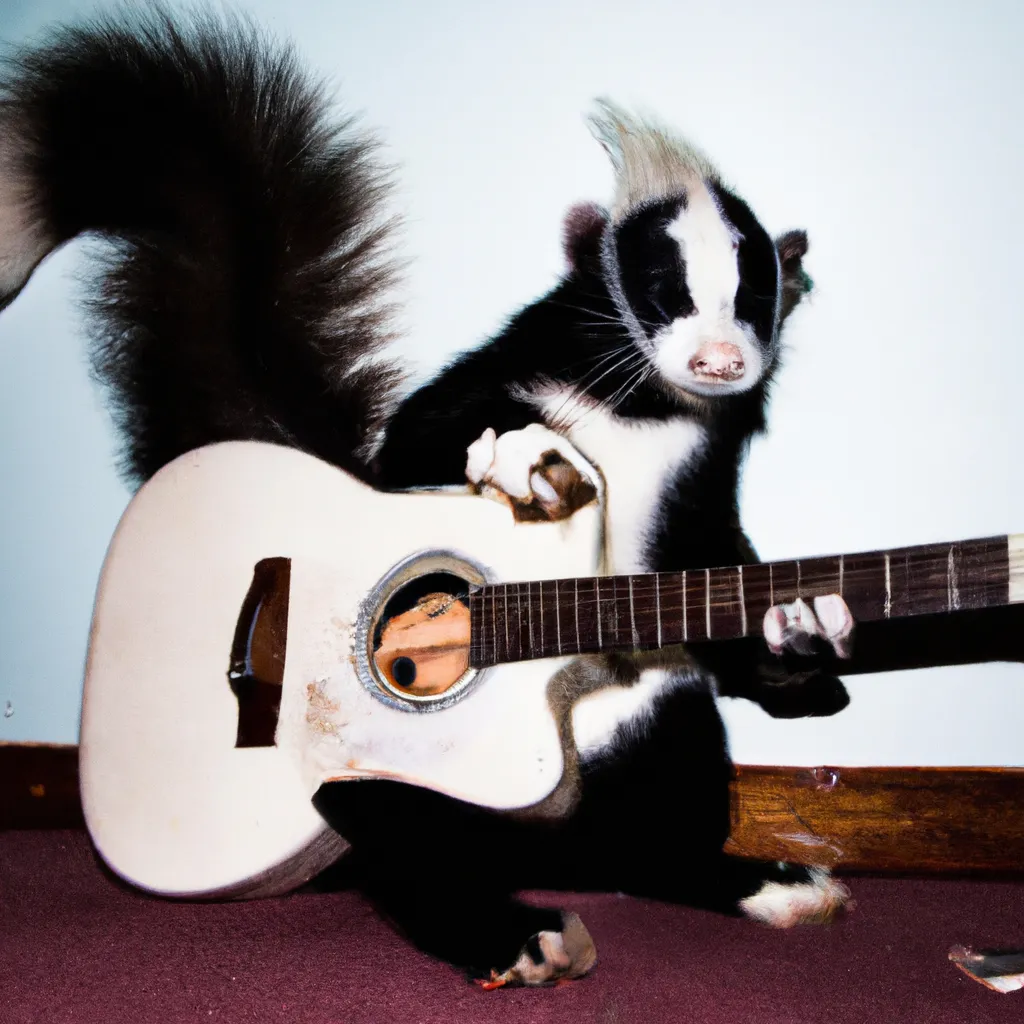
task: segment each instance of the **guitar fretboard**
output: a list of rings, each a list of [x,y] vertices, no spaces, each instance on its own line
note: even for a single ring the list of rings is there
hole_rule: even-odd
[[[477,667],[538,658],[616,650],[637,650],[761,635],[764,614],[772,605],[837,593],[844,598],[858,622],[1003,605],[1009,602],[1010,571],[1007,536],[855,554],[666,573],[593,577],[486,585],[470,592],[471,632],[470,664]]]

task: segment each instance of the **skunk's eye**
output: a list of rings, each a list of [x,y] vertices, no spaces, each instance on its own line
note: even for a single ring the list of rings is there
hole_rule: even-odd
[[[662,326],[671,323],[671,319],[657,300],[656,296],[652,295],[649,302],[650,306],[656,314],[656,318]]]
[[[674,290],[672,278],[672,268],[666,266],[652,272],[647,289],[647,297],[649,305],[657,315],[657,319],[664,325],[671,323],[672,318],[666,310],[666,306],[673,305],[671,298]]]

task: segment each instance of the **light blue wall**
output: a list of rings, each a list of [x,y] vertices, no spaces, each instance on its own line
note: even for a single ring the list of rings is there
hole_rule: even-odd
[[[107,543],[128,496],[113,470],[114,436],[96,392],[88,381],[80,319],[73,305],[74,274],[82,269],[80,244],[49,259],[20,298],[0,318],[0,538],[0,740],[76,741],[81,683],[94,588]],[[0,7],[0,40],[22,40],[50,21],[91,6],[66,0],[6,0]]]
[[[328,74],[346,103],[382,130],[402,183],[395,205],[408,216],[404,245],[411,256],[404,349],[422,367],[486,334],[509,311],[546,287],[560,270],[559,220],[571,201],[607,198],[610,178],[603,156],[582,127],[581,114],[592,97],[604,93],[652,109],[696,137],[773,230],[807,226],[817,295],[793,320],[787,364],[774,397],[771,437],[755,445],[744,483],[746,522],[764,557],[786,557],[1024,530],[1024,472],[1018,450],[1024,427],[1020,292],[1024,222],[1022,125],[1024,5],[1009,3],[874,2],[828,5],[811,0],[551,2],[253,0],[243,6],[279,34],[293,36],[312,67]],[[128,497],[113,469],[114,438],[85,368],[70,276],[81,270],[83,248],[76,244],[44,265],[16,303],[0,317],[0,523],[0,714],[0,738],[73,741],[93,588],[108,538]],[[738,759],[795,763],[1024,763],[1020,666],[994,666],[855,680],[852,708],[830,721],[777,723],[741,702],[726,708]],[[52,19],[100,6],[78,0],[8,0],[0,4],[0,38],[21,41]]]

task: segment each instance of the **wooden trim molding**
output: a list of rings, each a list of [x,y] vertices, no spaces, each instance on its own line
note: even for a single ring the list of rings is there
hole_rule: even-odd
[[[731,791],[732,832],[726,850],[741,856],[809,863],[845,870],[893,873],[962,873],[1024,875],[1024,768],[895,768],[783,767],[738,765]],[[78,828],[84,825],[79,796],[77,746],[0,743],[0,828]]]
[[[732,793],[732,828],[727,850],[742,856],[817,864],[846,870],[903,873],[961,873],[1024,874],[1024,768],[947,768],[943,767],[817,768],[738,766]]]

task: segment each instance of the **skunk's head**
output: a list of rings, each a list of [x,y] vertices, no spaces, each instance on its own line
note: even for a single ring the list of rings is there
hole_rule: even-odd
[[[616,177],[615,198],[602,234],[600,258],[603,276],[630,335],[667,385],[690,394],[714,396],[745,392],[766,378],[776,365],[780,324],[810,285],[800,263],[808,245],[804,232],[791,232],[774,242],[746,203],[726,186],[710,162],[690,144],[603,101],[589,120],[591,130],[611,157]]]

